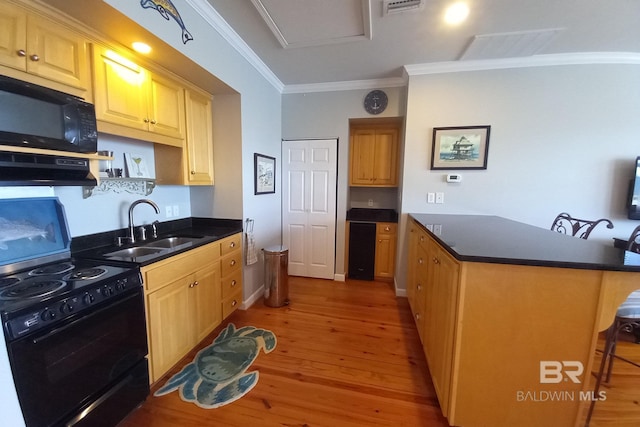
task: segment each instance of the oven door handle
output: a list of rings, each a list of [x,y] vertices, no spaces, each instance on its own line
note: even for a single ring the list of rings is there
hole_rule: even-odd
[[[109,304],[85,316],[81,317],[77,317],[69,323],[66,324],[60,327],[55,328],[43,335],[35,337],[32,340],[33,344],[37,344],[46,340],[58,334],[63,332],[72,327],[78,322],[88,320],[93,317],[98,315],[104,311],[109,309],[112,305],[121,303],[129,300],[134,298],[138,298],[141,294],[141,289],[137,289],[135,293],[130,295],[125,298],[117,299],[113,301]]]

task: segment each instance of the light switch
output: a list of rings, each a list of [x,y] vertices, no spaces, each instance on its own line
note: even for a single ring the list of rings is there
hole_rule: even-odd
[[[435,193],[431,192],[430,191],[427,195],[427,203],[435,203]]]
[[[444,203],[444,193],[442,192],[436,192],[435,199],[435,203],[440,204]]]
[[[171,218],[173,215],[172,207],[170,206],[166,206],[165,211],[166,218]]]

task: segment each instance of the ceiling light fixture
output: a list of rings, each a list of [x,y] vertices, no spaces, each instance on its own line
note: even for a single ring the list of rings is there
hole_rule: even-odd
[[[147,54],[151,52],[151,48],[148,44],[141,42],[133,42],[132,45],[133,49],[137,52],[143,54]]]
[[[461,1],[462,2],[457,2],[448,7],[445,13],[445,22],[451,25],[457,25],[465,21],[469,14],[469,8],[466,3]]]

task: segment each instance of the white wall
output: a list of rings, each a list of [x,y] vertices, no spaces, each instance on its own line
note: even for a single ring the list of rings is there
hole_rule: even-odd
[[[346,270],[344,261],[345,257],[345,228],[346,212],[349,208],[348,199],[349,119],[366,118],[374,117],[365,112],[363,108],[363,99],[370,90],[352,90],[336,92],[321,92],[301,94],[290,94],[283,96],[282,110],[283,124],[283,139],[338,138],[338,172],[337,197],[336,252],[336,273],[344,275]],[[376,117],[396,117],[404,115],[405,101],[405,88],[394,87],[384,89],[388,96],[388,106],[385,112]]]
[[[640,67],[636,65],[576,65],[511,69],[414,76],[409,77],[401,213],[472,213],[498,215],[545,228],[549,227],[557,212],[566,211],[577,217],[594,219],[608,217],[616,227],[611,231],[602,225],[589,237],[612,245],[612,237],[626,238],[639,222],[626,219],[625,202],[628,180],[632,177],[634,160],[640,153],[640,119]],[[486,171],[460,171],[464,180],[459,184],[447,184],[443,179],[446,171],[429,171],[433,126],[491,125],[488,166]],[[406,215],[402,216],[399,245],[397,279],[400,288],[404,288],[406,248],[405,234]],[[445,204],[426,204],[427,192],[445,192]]]

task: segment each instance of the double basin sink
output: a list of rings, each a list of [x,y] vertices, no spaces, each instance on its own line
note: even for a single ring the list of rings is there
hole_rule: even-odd
[[[127,248],[121,249],[111,252],[105,253],[103,257],[118,259],[138,259],[142,257],[149,259],[192,246],[205,238],[204,236],[172,236],[153,241],[147,243],[143,243]]]

